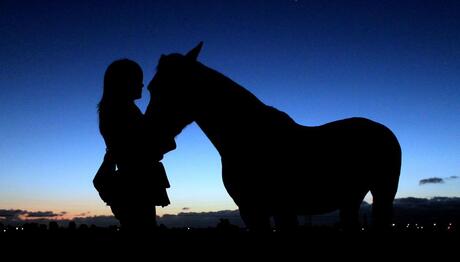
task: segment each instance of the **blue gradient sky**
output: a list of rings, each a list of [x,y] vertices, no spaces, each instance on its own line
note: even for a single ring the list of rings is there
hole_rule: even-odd
[[[460,179],[446,179],[444,184],[419,185],[419,180],[426,178],[460,176],[460,5],[458,1],[174,1],[10,1],[0,0],[0,208],[63,211],[75,214],[89,211],[92,215],[109,213],[92,186],[92,179],[102,159],[105,147],[97,127],[96,105],[101,95],[102,77],[107,65],[115,59],[126,57],[138,61],[144,70],[146,82],[152,77],[158,58],[162,53],[185,52],[202,40],[206,43],[199,60],[225,74],[251,91],[263,101],[288,113],[298,122],[305,125],[319,125],[330,121],[353,116],[367,117],[385,124],[395,132],[403,148],[403,164],[398,197],[460,196]],[[196,125],[191,125],[177,139],[177,150],[168,154],[164,161],[172,186],[169,192],[173,204],[157,211],[161,214],[179,212],[186,206],[192,211],[205,211],[236,208],[221,183],[219,155]],[[149,97],[145,91],[138,105],[144,111]]]

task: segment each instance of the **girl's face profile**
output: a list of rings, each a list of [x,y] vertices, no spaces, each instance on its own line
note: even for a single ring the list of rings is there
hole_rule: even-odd
[[[133,99],[140,99],[142,96],[142,91],[144,86],[143,81],[143,76],[141,72],[140,74],[133,79],[132,85],[131,87],[133,91]]]

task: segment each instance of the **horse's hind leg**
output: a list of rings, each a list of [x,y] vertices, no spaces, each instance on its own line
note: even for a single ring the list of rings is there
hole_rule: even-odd
[[[239,207],[240,215],[243,221],[248,229],[253,232],[268,232],[271,230],[270,219],[269,215],[267,213],[252,207],[244,205],[240,205]]]
[[[395,194],[390,191],[373,190],[372,193],[373,198],[372,211],[373,228],[380,231],[384,231],[389,229],[392,221],[393,211],[393,203]]]
[[[382,181],[371,188],[371,192],[373,197],[372,212],[372,216],[373,222],[372,224],[374,229],[380,231],[384,231],[389,230],[392,222],[393,212],[393,202],[397,191],[399,176],[394,179],[389,179],[386,181]]]

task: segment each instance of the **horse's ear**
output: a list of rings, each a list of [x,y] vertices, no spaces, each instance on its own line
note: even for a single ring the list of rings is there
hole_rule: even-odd
[[[196,61],[201,50],[203,45],[203,41],[200,41],[200,42],[196,47],[189,51],[186,55],[186,57]]]

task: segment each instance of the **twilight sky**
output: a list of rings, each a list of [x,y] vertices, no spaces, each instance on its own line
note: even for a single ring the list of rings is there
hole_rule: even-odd
[[[160,54],[175,52],[186,52],[203,39],[205,45],[198,60],[231,78],[252,92],[264,102],[286,112],[303,125],[317,125],[343,118],[355,116],[367,117],[384,124],[394,131],[403,148],[403,162],[398,197],[460,196],[460,124],[460,1],[306,1],[302,0],[242,1],[22,1],[0,0],[0,209],[15,209],[65,211],[71,216],[84,213],[88,215],[109,214],[110,210],[102,203],[92,185],[92,179],[103,157],[105,146],[98,132],[96,106],[102,92],[102,80],[105,69],[114,59],[127,58],[135,60],[144,68],[145,85],[151,79]],[[168,191],[173,205],[158,209],[159,214],[179,212],[183,210],[198,212],[237,208],[224,189],[221,179],[219,155],[198,127],[192,124],[176,139],[178,149],[165,156],[164,162],[172,187]],[[144,90],[144,96],[137,104],[144,111],[150,96]]]

